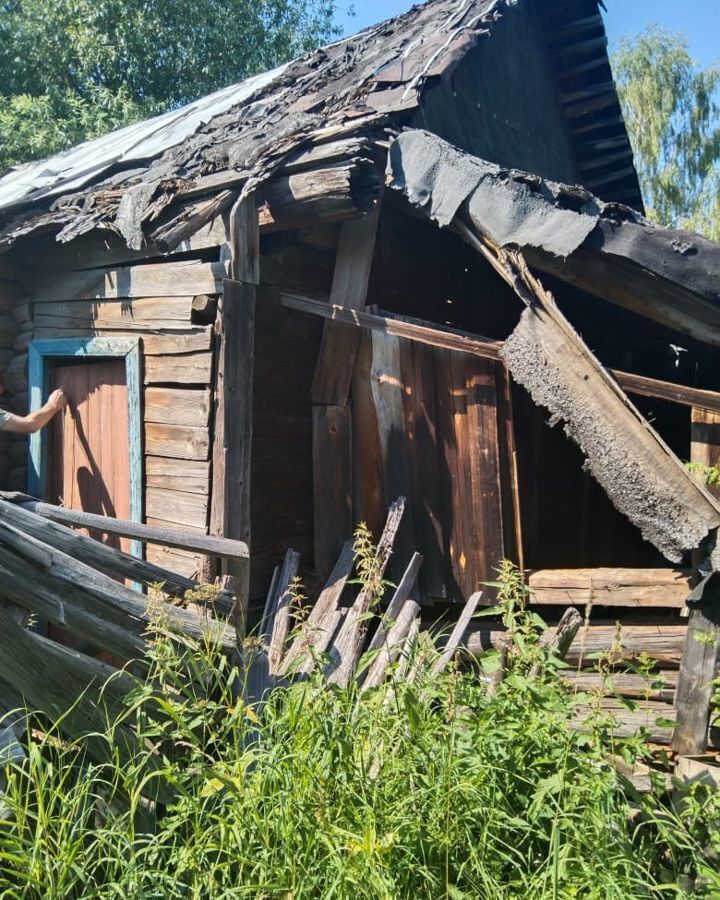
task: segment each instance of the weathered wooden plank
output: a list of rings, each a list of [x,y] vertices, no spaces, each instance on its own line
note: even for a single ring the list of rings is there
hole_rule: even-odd
[[[146,585],[163,582],[170,593],[181,595],[187,590],[197,588],[197,582],[177,578],[175,574],[162,567],[152,565],[136,556],[129,555],[115,548],[95,540],[68,527],[45,519],[15,504],[1,503],[3,520],[33,537],[42,541],[95,568]]]
[[[148,327],[159,328],[166,324],[176,328],[188,328],[191,321],[193,295],[185,296],[138,297],[131,299],[99,300],[70,300],[34,301],[34,323],[36,327],[68,327],[67,321],[74,327],[81,323],[109,328],[114,327],[130,329]]]
[[[165,356],[203,351],[211,349],[212,330],[209,326],[189,328],[186,323],[182,328],[161,333],[157,323],[146,323],[138,324],[137,330],[123,328],[88,327],[80,322],[74,327],[36,327],[34,332],[27,332],[27,341],[21,349],[26,349],[31,339],[91,338],[98,337],[130,337],[139,338],[144,356]],[[159,333],[151,333],[157,329]]]
[[[510,375],[504,366],[498,365],[496,369],[496,392],[498,407],[500,474],[500,480],[505,556],[514,562],[522,573],[525,569],[518,462]]]
[[[610,370],[620,385],[626,392],[668,401],[713,412],[720,413],[720,392],[704,390],[615,370]]]
[[[664,666],[678,666],[682,655],[687,629],[687,625],[623,625],[618,629],[615,624],[583,626],[568,655],[567,661],[573,665],[583,662],[589,666],[598,654],[614,654],[618,662],[637,659],[644,654]],[[490,649],[500,649],[504,640],[505,630],[498,624],[471,623],[467,639],[468,650],[476,656]]]
[[[209,455],[209,433],[207,427],[199,427],[154,423],[145,423],[145,451],[149,455],[191,460],[207,460]]]
[[[239,541],[213,536],[186,534],[183,530],[154,528],[150,526],[62,508],[34,500],[20,499],[20,505],[31,510],[48,519],[73,526],[92,529],[103,533],[114,534],[147,543],[158,543],[166,546],[212,554],[223,557],[245,559],[249,556],[247,545]]]
[[[529,574],[528,585],[532,592],[530,600],[531,604],[620,606],[633,607],[658,607],[683,608],[691,591],[691,573],[687,570],[663,569],[593,568],[587,569],[568,569],[538,570]]]
[[[270,631],[268,654],[269,673],[274,675],[280,672],[284,655],[286,650],[286,642],[290,632],[292,596],[292,584],[298,573],[300,562],[300,554],[288,548],[274,587],[274,593],[270,604],[272,612],[270,621],[265,622],[264,627]]]
[[[209,385],[212,377],[212,352],[182,355],[149,357],[145,359],[144,372],[145,384],[155,384],[159,383],[174,384],[190,384]]]
[[[720,468],[720,402],[717,411],[712,412],[707,409],[693,407],[691,415],[691,461],[705,467],[714,468]],[[720,499],[720,480],[717,484],[707,486],[708,491],[715,497]]]
[[[156,387],[148,387],[144,394],[144,422],[149,423],[183,425],[197,427],[207,427],[210,413],[210,388],[201,389],[183,389]]]
[[[678,675],[677,670],[665,670],[645,676],[620,672],[611,672],[607,675],[601,672],[582,670],[578,671],[566,670],[561,673],[563,679],[573,690],[591,693],[615,694],[633,699],[652,699],[673,702]]]
[[[34,302],[43,302],[73,298],[86,300],[122,298],[184,296],[206,293],[220,293],[226,272],[225,262],[205,263],[194,259],[106,269],[82,270],[66,273],[60,277],[56,274],[39,279],[34,288]]]
[[[324,584],[333,567],[343,543],[351,536],[353,528],[352,511],[352,449],[351,412],[349,406],[313,406],[313,480],[314,550],[315,569],[318,580]]]
[[[407,340],[401,342],[400,350],[411,485],[409,497],[411,501],[416,544],[422,551],[424,559],[419,581],[424,599],[445,599],[447,594],[446,580],[446,564],[443,539],[443,504],[438,450],[437,417],[435,394],[435,352],[433,348],[420,342]]]
[[[200,494],[162,488],[147,487],[146,492],[146,515],[150,518],[161,519],[174,524],[190,526],[203,529],[207,528],[208,503],[207,496]]]
[[[353,542],[346,541],[326,585],[319,596],[303,626],[302,633],[291,646],[283,662],[281,674],[294,673],[306,673],[311,670],[317,657],[326,651],[344,615],[344,610],[340,607],[339,602],[353,568],[354,562]]]
[[[177,574],[187,578],[195,579],[201,571],[204,557],[200,554],[175,548],[170,548],[157,545],[148,545],[146,549],[146,558],[148,562],[169,569]]]
[[[482,592],[475,592],[468,599],[446,643],[442,653],[434,665],[432,671],[433,677],[437,677],[447,666],[453,658],[465,637],[472,618],[482,598]]]
[[[681,755],[694,756],[702,754],[707,748],[711,701],[714,691],[714,682],[720,670],[720,572],[711,572],[694,590],[690,601],[692,606],[688,622],[686,639],[682,656],[675,700],[677,721],[673,736],[673,749]]]
[[[346,614],[330,649],[330,660],[325,669],[329,682],[341,685],[347,685],[355,670],[363,650],[367,629],[366,615],[375,596],[393,550],[394,540],[401,522],[406,502],[403,496],[391,505],[383,533],[378,543],[376,557],[376,577],[369,583],[363,586],[352,606]]]
[[[205,495],[209,495],[210,461],[189,460],[165,457],[147,456],[145,460],[145,466],[146,486],[156,488],[174,489],[186,492]]]
[[[348,221],[341,226],[330,298],[330,304],[340,306],[350,310],[360,310],[365,306],[379,218],[379,206],[367,218]],[[350,387],[358,338],[356,328],[328,322],[325,327],[311,392],[315,404],[346,405]]]

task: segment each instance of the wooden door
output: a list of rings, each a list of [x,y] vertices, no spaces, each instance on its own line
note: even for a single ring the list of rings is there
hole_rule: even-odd
[[[69,508],[130,520],[130,467],[128,407],[125,360],[111,358],[72,364],[55,365],[52,374],[52,389],[62,387],[68,399],[68,407],[53,420],[49,454],[49,500]],[[113,535],[92,535],[105,543],[129,551],[129,542]]]

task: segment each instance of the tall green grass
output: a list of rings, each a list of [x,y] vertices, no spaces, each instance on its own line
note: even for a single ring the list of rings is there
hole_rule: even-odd
[[[6,766],[6,818],[0,822],[0,898],[254,898],[258,900],[354,900],[499,898],[633,898],[720,897],[718,797],[695,789],[678,810],[657,797],[637,798],[606,761],[608,752],[636,754],[641,744],[618,745],[598,719],[585,734],[572,728],[572,699],[557,677],[557,664],[538,647],[539,624],[518,602],[518,586],[506,568],[500,605],[514,635],[508,675],[494,690],[472,668],[431,679],[423,671],[413,684],[401,682],[363,693],[328,687],[319,674],[304,683],[274,690],[260,709],[237,700],[233,688],[241,674],[214,646],[178,648],[159,625],[149,655],[149,674],[101,736],[110,762],[94,763],[86,751],[87,735],[63,741],[58,724],[36,719],[25,761]],[[120,726],[132,728],[137,744],[130,759],[122,758],[115,733]],[[539,676],[528,674],[541,661]]]

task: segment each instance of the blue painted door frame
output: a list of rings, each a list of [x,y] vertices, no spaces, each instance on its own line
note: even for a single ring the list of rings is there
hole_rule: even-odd
[[[128,404],[128,430],[130,445],[130,514],[132,521],[141,522],[143,510],[142,483],[142,441],[140,357],[139,339],[134,338],[95,337],[91,338],[40,340],[32,341],[29,347],[29,377],[30,411],[38,411],[49,397],[50,371],[53,362],[70,359],[111,357],[124,358]],[[48,460],[49,438],[48,429],[44,428],[29,437],[28,493],[44,501],[48,485]],[[141,555],[141,544],[133,541],[131,552],[135,555]]]

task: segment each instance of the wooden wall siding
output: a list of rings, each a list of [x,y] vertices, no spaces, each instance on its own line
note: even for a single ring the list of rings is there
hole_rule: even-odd
[[[20,317],[16,317],[15,309],[22,293],[16,279],[16,273],[4,257],[0,262],[0,383],[7,387],[6,373],[20,351],[26,349],[18,339],[21,327]],[[0,483],[7,489],[23,489],[26,472],[27,440],[4,433],[0,433]],[[0,406],[12,412],[22,412],[23,391],[20,397],[14,397],[7,394],[0,396]]]
[[[389,502],[402,492],[410,499],[405,535],[394,551],[399,566],[411,548],[425,556],[420,585],[426,600],[458,600],[478,590],[482,583],[495,577],[495,568],[505,554],[503,524],[496,375],[497,363],[372,332],[364,336],[358,356],[353,387],[353,423],[357,518],[363,517],[374,530]]]
[[[210,486],[210,393],[213,365],[211,320],[226,271],[226,263],[191,259],[163,261],[93,269],[76,268],[83,258],[95,264],[108,257],[90,241],[85,254],[78,255],[70,244],[67,255],[55,253],[55,262],[74,270],[38,277],[28,302],[14,307],[20,331],[14,339],[19,348],[9,375],[21,397],[26,389],[26,347],[32,339],[104,336],[140,338],[143,358],[144,476],[144,509],[146,520],[207,533]],[[196,573],[202,563],[202,556],[184,551],[148,547],[148,559],[187,576]],[[205,310],[198,320],[200,306]]]

